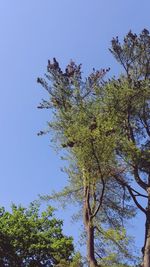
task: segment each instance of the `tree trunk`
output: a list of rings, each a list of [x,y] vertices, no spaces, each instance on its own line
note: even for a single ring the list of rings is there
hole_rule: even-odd
[[[94,247],[94,227],[91,225],[89,224],[91,224],[90,221],[87,227],[87,250],[89,265],[89,267],[95,267],[99,266],[97,264],[96,258],[95,260]]]
[[[83,211],[84,223],[87,236],[87,255],[89,266],[90,267],[98,267],[98,266],[97,262],[95,258],[94,247],[94,231],[93,220],[91,216],[91,211],[89,197],[90,199],[89,187],[87,186],[85,186],[84,191],[84,200]]]
[[[150,267],[150,218],[147,218],[146,221],[146,232],[145,241],[145,245],[143,251],[144,254],[143,257],[144,255],[143,260],[143,267]]]
[[[145,243],[143,249],[143,267],[150,267],[150,188],[147,189],[148,193],[148,201],[147,212],[146,216],[145,235]]]

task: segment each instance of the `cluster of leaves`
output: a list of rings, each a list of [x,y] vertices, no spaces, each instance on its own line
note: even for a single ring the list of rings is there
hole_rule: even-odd
[[[62,221],[54,218],[53,213],[54,209],[49,206],[46,211],[40,212],[40,207],[37,203],[32,203],[28,209],[23,207],[19,206],[12,205],[12,210],[10,213],[3,208],[0,209],[0,266],[9,266],[13,267],[34,266],[56,266],[64,258],[67,264],[68,264],[72,261],[72,257],[74,250],[72,239],[73,238],[65,236],[62,232]]]

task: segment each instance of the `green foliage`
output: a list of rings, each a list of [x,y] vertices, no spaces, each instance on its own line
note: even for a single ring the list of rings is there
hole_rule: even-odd
[[[28,209],[21,206],[12,205],[12,212],[5,211],[5,209],[1,207],[0,214],[0,260],[1,266],[19,267],[24,266],[54,266],[58,263],[63,259],[70,262],[72,258],[73,249],[72,238],[70,237],[66,237],[62,232],[62,221],[55,218],[53,214],[54,209],[49,206],[46,211],[40,212],[40,206],[34,202],[35,203],[31,203]]]
[[[82,258],[80,253],[79,252],[75,254],[73,258],[71,263],[66,262],[65,260],[61,260],[59,264],[55,266],[58,267],[83,267]]]

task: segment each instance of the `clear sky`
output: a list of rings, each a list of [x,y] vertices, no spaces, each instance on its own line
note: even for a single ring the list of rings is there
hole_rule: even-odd
[[[41,111],[36,108],[42,98],[47,97],[46,93],[36,82],[36,78],[43,75],[46,69],[47,64],[47,60],[55,56],[64,67],[71,58],[78,63],[83,63],[83,68],[85,72],[91,71],[93,67],[98,68],[111,67],[111,74],[118,73],[119,67],[114,60],[108,50],[112,37],[116,36],[123,37],[131,28],[133,32],[139,33],[144,28],[150,29],[150,15],[149,17],[150,4],[150,0],[40,0],[0,0],[0,97],[1,101],[0,106],[0,123],[1,127],[0,136],[0,204],[9,207],[11,202],[20,203],[26,205],[37,197],[38,194],[48,194],[54,189],[56,190],[62,188],[66,183],[66,179],[60,171],[60,167],[64,164],[60,161],[58,156],[49,145],[49,137],[37,137],[36,133],[46,127],[46,122],[49,118],[49,112]],[[137,239],[138,246],[142,244],[142,229],[142,219],[139,217],[137,228],[139,232]],[[67,217],[65,221],[66,232],[73,235],[77,227],[70,224]]]

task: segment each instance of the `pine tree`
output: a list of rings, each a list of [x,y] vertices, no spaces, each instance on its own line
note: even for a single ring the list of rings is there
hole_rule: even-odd
[[[145,241],[142,249],[143,257],[143,267],[150,267],[150,35],[148,30],[144,29],[139,36],[130,32],[125,37],[121,45],[117,36],[112,41],[112,47],[110,50],[118,62],[120,63],[124,70],[124,74],[119,77],[119,79],[113,79],[105,86],[105,101],[107,112],[113,119],[116,123],[116,128],[118,128],[115,134],[118,135],[118,139],[116,147],[116,156],[120,165],[124,168],[124,173],[115,177],[119,182],[127,188],[134,202],[139,209],[139,210],[143,212],[146,218],[145,235]],[[145,199],[148,203],[146,208],[142,205],[141,198]],[[126,180],[126,176],[130,176],[130,182]]]
[[[76,65],[72,60],[67,67],[64,73],[54,57],[53,62],[48,61],[47,72],[44,79],[38,77],[38,81],[48,92],[51,100],[45,100],[40,104],[39,108],[50,108],[53,113],[53,120],[49,122],[47,132],[54,134],[53,141],[68,152],[68,158],[70,158],[70,166],[68,171],[70,184],[63,192],[56,194],[52,197],[68,196],[78,202],[83,210],[83,219],[86,233],[87,253],[88,262],[90,267],[102,266],[102,258],[107,255],[107,250],[105,247],[104,239],[112,239],[114,232],[119,235],[116,243],[114,242],[116,246],[122,247],[122,253],[131,256],[126,252],[126,247],[122,241],[123,235],[122,223],[123,219],[132,217],[134,214],[134,210],[127,202],[129,199],[129,195],[122,185],[112,178],[112,165],[113,167],[113,174],[118,172],[118,168],[114,152],[116,143],[115,128],[115,124],[111,117],[107,116],[103,102],[104,90],[104,77],[108,70],[93,71],[85,80],[82,78],[81,65]],[[101,244],[100,252],[96,250],[96,245],[97,235]],[[112,230],[111,235],[107,235],[110,226]],[[43,134],[43,131],[38,134]],[[127,238],[124,235],[124,240]]]

